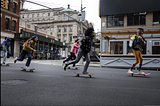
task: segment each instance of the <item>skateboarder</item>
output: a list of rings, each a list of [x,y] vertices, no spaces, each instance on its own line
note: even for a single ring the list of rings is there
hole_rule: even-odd
[[[145,73],[141,71],[143,70],[141,70],[143,58],[142,57],[141,50],[142,44],[141,46],[140,42],[137,41],[139,41],[144,42],[142,43],[146,44],[146,42],[143,36],[142,35],[144,31],[142,28],[138,28],[137,31],[137,35],[135,35],[135,40],[133,42],[132,46],[132,50],[134,54],[136,60],[133,65],[132,65],[128,71],[128,73],[133,73],[132,68],[133,70],[133,67],[137,65],[139,63],[138,73],[141,74],[145,74]]]
[[[2,64],[6,65],[7,63],[6,64],[7,53],[7,49],[10,55],[11,53],[9,48],[10,48],[11,41],[11,37],[7,37],[6,40],[3,41],[1,45],[2,47],[2,51],[4,51],[4,55],[3,59]],[[2,54],[1,53],[1,55],[2,55]]]
[[[88,54],[90,52],[91,48],[91,44],[94,34],[94,29],[91,27],[87,29],[85,33],[85,37],[81,40],[81,44],[79,49],[78,52],[77,56],[75,60],[69,62],[65,62],[64,70],[66,70],[66,68],[68,65],[78,63],[82,56],[84,56],[86,61],[86,64],[85,65],[82,73],[84,74],[88,74],[87,70],[90,62],[90,58]]]
[[[68,61],[73,60],[77,59],[76,58],[76,55],[78,51],[79,47],[79,44],[80,40],[78,39],[76,39],[74,44],[73,44],[72,48],[70,52],[70,56],[66,59],[63,61],[63,64]],[[74,62],[73,67],[75,67],[75,63]]]
[[[28,56],[28,59],[26,63],[26,70],[29,71],[29,67],[31,60],[31,58],[32,60],[35,52],[36,52],[35,47],[36,49],[36,43],[38,39],[38,37],[36,36],[32,36],[32,38],[28,39],[23,45],[23,50],[22,48],[21,54],[19,58],[16,57],[14,61],[15,64],[17,60],[19,61],[23,61],[26,55]]]

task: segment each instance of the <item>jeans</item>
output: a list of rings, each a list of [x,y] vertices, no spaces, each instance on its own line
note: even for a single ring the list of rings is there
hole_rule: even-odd
[[[5,65],[7,56],[7,51],[4,51],[4,56],[2,64],[3,62]]]
[[[16,59],[19,61],[23,61],[26,55],[28,56],[28,61],[27,59],[26,66],[30,67],[29,66],[30,64],[32,57],[31,59],[32,55],[32,54],[27,52],[24,50],[22,50],[21,53],[20,57]]]
[[[86,54],[81,48],[79,48],[77,56],[75,60],[67,62],[66,64],[68,65],[78,63],[82,56],[86,57],[85,58],[86,63],[84,67],[83,72],[87,72],[88,67],[90,63],[90,58],[87,52]]]

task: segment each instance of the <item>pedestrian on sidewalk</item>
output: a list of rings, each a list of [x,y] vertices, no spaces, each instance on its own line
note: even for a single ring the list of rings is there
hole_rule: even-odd
[[[128,73],[133,73],[132,69],[139,63],[138,73],[141,74],[145,74],[141,69],[143,60],[141,52],[142,50],[142,46],[146,44],[146,41],[142,35],[143,35],[144,31],[144,29],[140,28],[138,28],[137,31],[137,35],[135,35],[135,38],[132,44],[132,50],[136,60],[133,64],[128,71]]]
[[[9,36],[6,38],[6,40],[3,41],[2,43],[1,46],[2,47],[1,50],[2,52],[1,52],[1,55],[3,55],[4,54],[4,57],[2,56],[3,58],[2,64],[6,65],[8,63],[6,62],[7,54],[9,52],[9,54],[11,54],[11,51],[10,51],[11,37]],[[7,52],[7,51],[9,51]]]
[[[16,63],[18,59],[18,61],[23,61],[26,55],[28,56],[28,58],[26,64],[26,70],[29,71],[29,67],[30,63],[33,58],[35,52],[36,52],[35,48],[36,50],[36,45],[38,38],[37,36],[32,36],[31,38],[26,41],[23,45],[23,50],[22,48],[21,54],[19,58],[16,57],[14,61],[14,63]]]
[[[91,45],[94,34],[94,30],[93,27],[89,27],[86,31],[85,33],[85,37],[81,40],[81,44],[79,49],[78,52],[77,56],[75,60],[69,62],[65,62],[64,70],[66,70],[66,68],[68,65],[78,63],[82,56],[84,56],[86,61],[86,64],[85,65],[82,73],[84,74],[88,74],[87,70],[90,62],[90,57],[88,53],[89,53],[91,49]]]
[[[76,59],[76,55],[78,51],[79,47],[79,44],[80,40],[78,39],[76,39],[74,44],[73,44],[72,48],[70,52],[70,56],[67,57],[69,58],[66,58],[63,62],[63,66],[64,64],[64,63],[71,60],[75,60]],[[75,63],[74,62],[73,67],[75,67]]]

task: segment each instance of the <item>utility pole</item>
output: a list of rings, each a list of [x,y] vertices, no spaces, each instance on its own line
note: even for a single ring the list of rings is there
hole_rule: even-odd
[[[83,35],[83,23],[82,23],[82,18],[80,22],[81,22],[81,31],[80,31],[81,32],[80,35],[81,35],[80,37],[80,40],[82,40],[82,38],[83,36],[82,35]],[[83,65],[83,57],[80,59],[80,61],[79,61],[79,65]],[[82,8],[82,0],[81,0],[81,13],[82,13],[83,8]],[[82,14],[81,14],[82,15]]]

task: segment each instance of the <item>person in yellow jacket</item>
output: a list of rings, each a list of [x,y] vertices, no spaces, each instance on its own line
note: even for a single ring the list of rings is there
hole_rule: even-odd
[[[26,70],[29,70],[29,66],[31,61],[33,58],[35,52],[36,52],[35,48],[36,50],[36,43],[38,39],[38,37],[36,36],[32,36],[32,38],[28,39],[23,45],[23,50],[22,48],[21,54],[19,58],[16,57],[14,61],[14,63],[16,63],[18,59],[18,61],[23,61],[26,55],[28,56],[28,59],[26,63]]]

